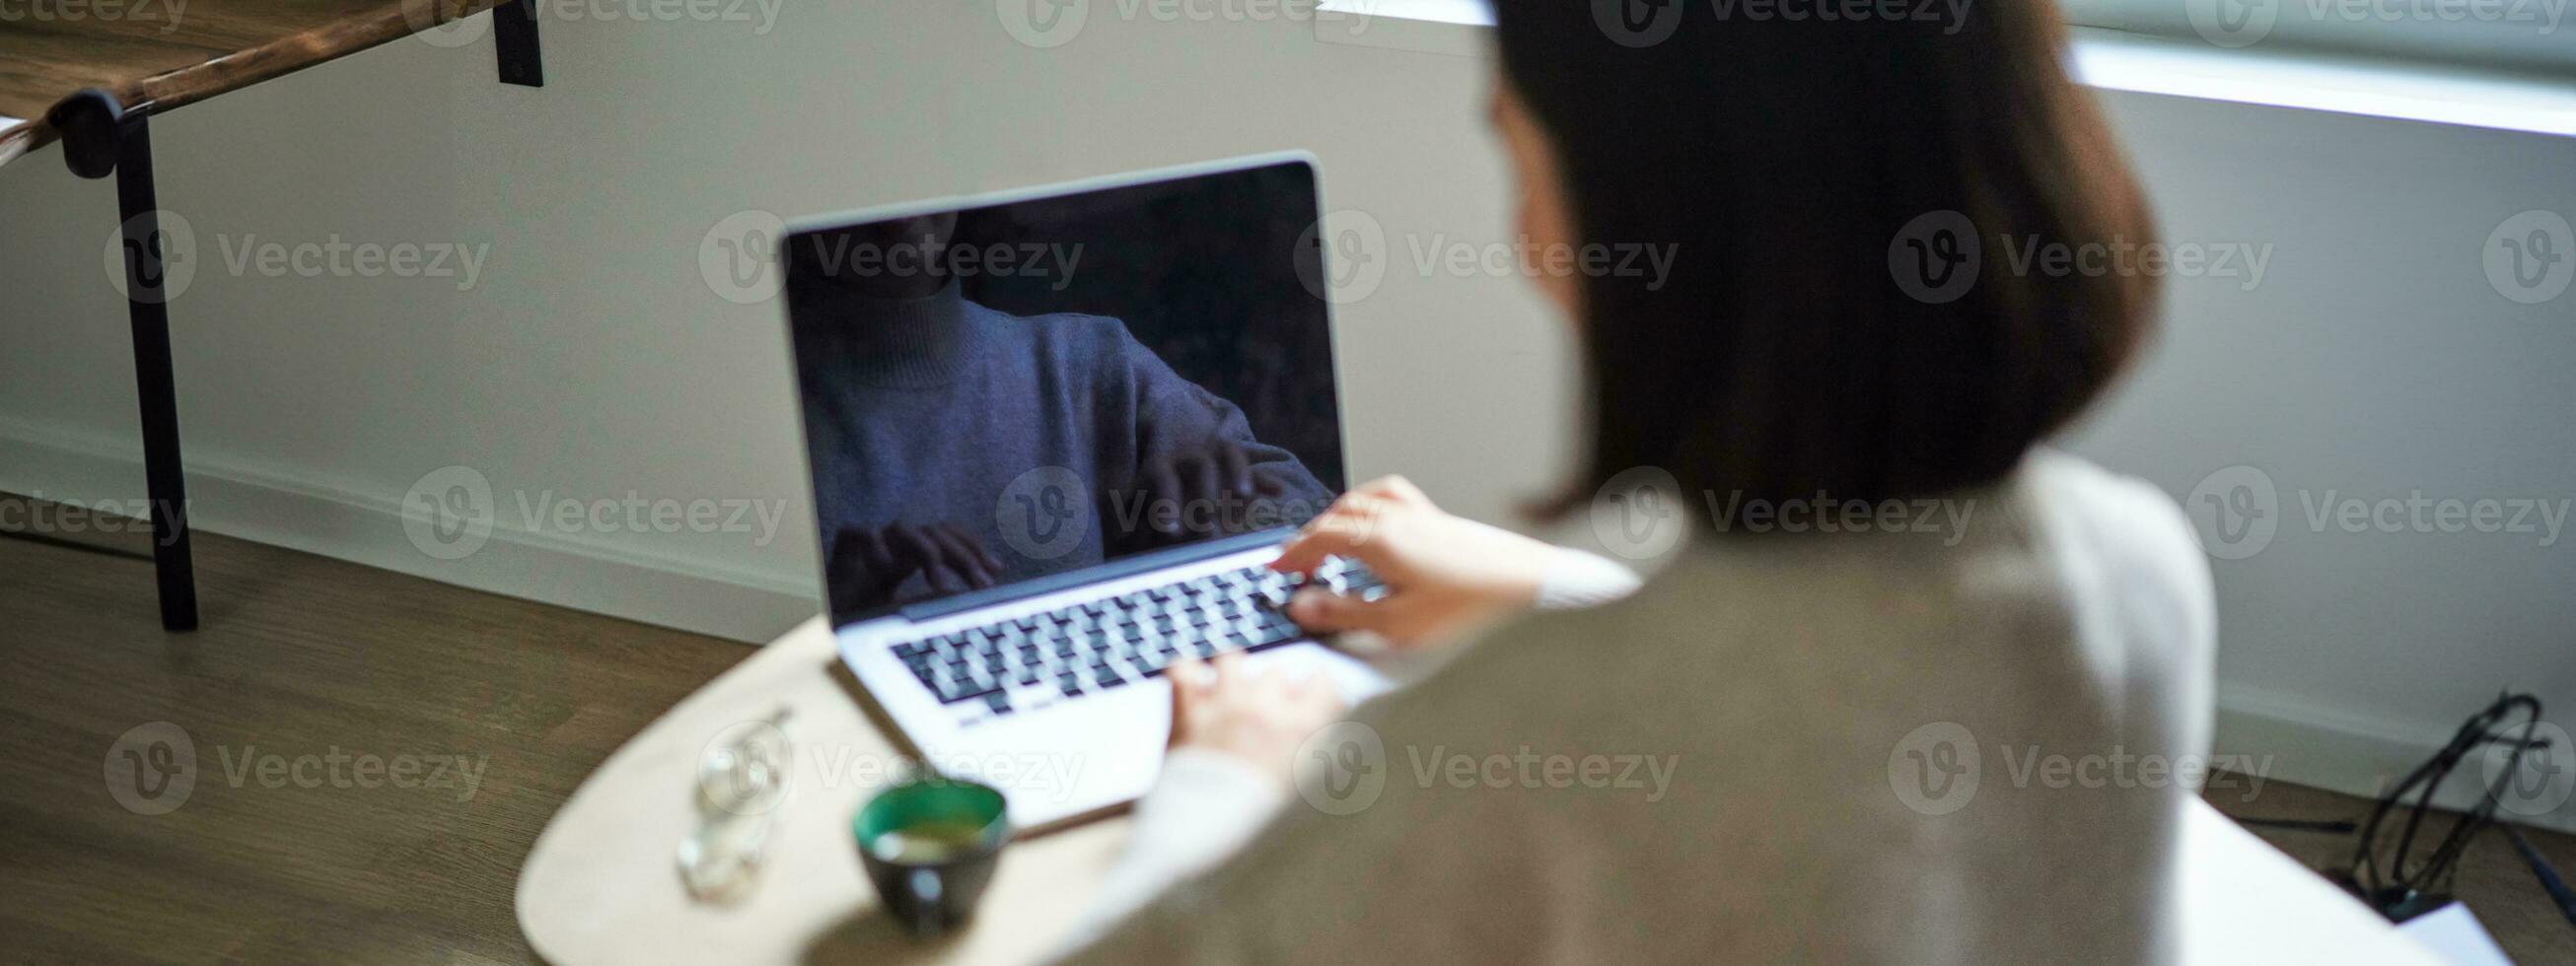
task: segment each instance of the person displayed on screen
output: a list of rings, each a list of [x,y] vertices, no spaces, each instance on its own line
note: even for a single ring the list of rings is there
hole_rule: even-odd
[[[1161,546],[1300,523],[1324,509],[1334,494],[1289,451],[1259,442],[1240,408],[1177,373],[1116,319],[1084,314],[1009,315],[964,297],[960,275],[944,262],[958,219],[949,212],[795,237],[789,246],[788,286],[831,607],[836,621],[887,604],[926,599],[1070,569]]]

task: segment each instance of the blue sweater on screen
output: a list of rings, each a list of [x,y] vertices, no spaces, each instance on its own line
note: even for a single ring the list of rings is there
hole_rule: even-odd
[[[1280,509],[1302,516],[1320,510],[1332,495],[1291,453],[1257,441],[1240,409],[1181,376],[1131,336],[1120,320],[1077,313],[1016,317],[966,300],[954,283],[936,295],[911,301],[839,297],[799,308],[798,363],[823,549],[828,561],[837,535],[847,529],[946,523],[968,535],[1002,563],[1002,582],[1073,569],[1137,548],[1122,545],[1145,526],[1137,493],[1150,460],[1199,451],[1222,439],[1243,449],[1258,489]],[[926,584],[916,575],[897,590],[896,601],[927,595]]]

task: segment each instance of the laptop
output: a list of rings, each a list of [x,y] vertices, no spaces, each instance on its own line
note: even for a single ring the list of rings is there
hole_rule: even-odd
[[[1169,737],[1171,696],[1164,671],[1181,656],[1247,652],[1248,667],[1329,675],[1354,703],[1387,686],[1374,670],[1308,636],[1280,611],[1289,594],[1307,582],[1366,597],[1384,590],[1358,567],[1337,559],[1305,576],[1270,572],[1281,542],[1347,486],[1314,161],[1297,154],[1256,157],[1070,184],[798,220],[783,235],[780,257],[829,605],[840,654],[876,707],[929,769],[1001,787],[1018,828],[1051,826],[1127,804],[1152,787]]]

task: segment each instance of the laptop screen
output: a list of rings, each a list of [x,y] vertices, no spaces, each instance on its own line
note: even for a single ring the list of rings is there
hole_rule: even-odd
[[[1080,570],[1145,552],[1300,524],[1320,512],[1345,485],[1327,305],[1322,295],[1313,168],[1300,160],[968,207],[935,209],[792,231],[783,241],[782,264],[830,610],[836,626],[906,605]]]

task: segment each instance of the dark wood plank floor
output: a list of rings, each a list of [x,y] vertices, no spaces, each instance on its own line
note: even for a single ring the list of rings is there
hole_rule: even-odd
[[[16,539],[0,541],[0,802],[0,963],[524,963],[535,959],[517,930],[511,899],[518,866],[551,813],[596,763],[670,704],[750,653],[743,645],[479,593],[315,556],[201,534],[197,547],[205,629],[177,636],[159,630],[148,560]],[[2520,964],[2576,963],[2576,930],[2557,916],[2503,840],[2491,834],[2472,848],[2459,889]],[[110,792],[107,763],[121,736],[152,721],[183,728],[195,748],[194,786],[178,808],[155,816],[130,811]],[[2274,781],[2250,802],[2235,788],[2210,795],[2230,814],[2301,819],[2360,818],[2365,801]],[[451,765],[447,788],[360,786],[357,766],[369,755],[391,766],[460,756],[484,769],[469,796]],[[2349,858],[2348,836],[2266,831],[2265,837],[2317,868]],[[2535,835],[2562,870],[2576,874],[2576,837]],[[103,538],[86,531],[70,539],[136,553],[147,548],[140,534]],[[287,773],[268,783],[256,769],[273,755]],[[346,756],[334,781],[332,755]]]
[[[752,651],[739,644],[484,594],[305,554],[200,533],[196,547],[204,629],[174,636],[159,629],[149,561],[15,539],[0,539],[0,796],[0,962],[517,963],[535,959],[516,927],[511,898],[519,865],[553,811],[601,759],[668,706]],[[194,785],[180,807],[159,816],[132,812],[109,793],[107,761],[121,734],[152,721],[176,724],[194,744]],[[86,529],[74,539],[141,550],[148,537],[102,540]],[[408,760],[421,769],[396,788],[394,771]],[[463,767],[480,765],[479,787],[466,786]],[[445,760],[445,787],[427,787]]]

